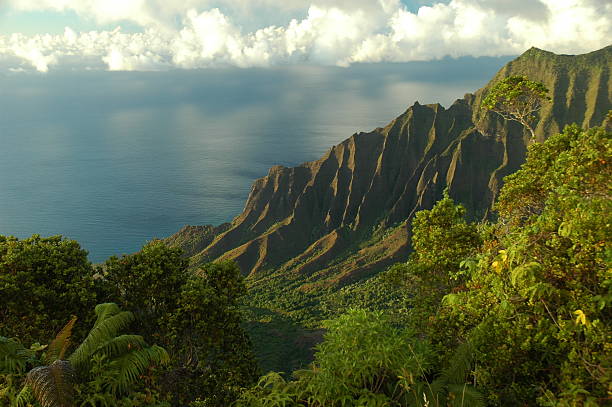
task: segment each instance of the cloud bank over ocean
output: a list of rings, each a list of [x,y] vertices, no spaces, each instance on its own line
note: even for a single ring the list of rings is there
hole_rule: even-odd
[[[63,34],[0,35],[0,70],[34,70],[45,72],[53,69],[163,70],[230,66],[259,67],[292,64],[312,64],[346,66],[362,62],[401,62],[467,56],[494,56],[518,54],[533,46],[561,53],[584,53],[606,46],[612,36],[612,3],[598,0],[454,0],[422,6],[411,10],[398,0],[314,0],[307,2],[292,0],[188,0],[177,2],[157,0],[4,0],[5,7],[15,11],[75,12],[78,16],[103,24],[118,24],[116,29],[78,32],[67,26]],[[142,28],[137,32],[126,32],[120,28],[124,22]]]

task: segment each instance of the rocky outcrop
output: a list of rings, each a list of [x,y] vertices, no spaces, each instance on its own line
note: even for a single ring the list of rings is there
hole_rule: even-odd
[[[539,141],[574,121],[584,126],[600,125],[611,106],[610,66],[612,59],[612,46],[593,53],[577,56],[557,55],[533,48],[501,69],[486,87],[457,101],[447,109],[439,105],[414,105],[384,128],[355,135],[330,149],[322,159],[291,168],[276,166],[271,168],[267,176],[255,181],[243,212],[229,224],[218,227],[186,227],[167,240],[171,243],[185,248],[194,265],[217,259],[235,259],[245,273],[254,277],[267,270],[311,276],[301,289],[339,285],[364,277],[406,257],[409,251],[409,221],[418,210],[431,207],[447,186],[452,197],[466,207],[471,218],[490,217],[492,204],[505,176],[517,170],[525,158],[529,136],[519,124],[503,122],[497,115],[479,110],[480,102],[491,85],[506,76],[520,74],[544,83],[551,91],[553,102],[542,108],[535,132]]]

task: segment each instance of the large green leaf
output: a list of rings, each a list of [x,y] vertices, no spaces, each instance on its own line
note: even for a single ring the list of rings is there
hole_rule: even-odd
[[[123,329],[127,327],[134,319],[132,312],[121,311],[117,305],[112,303],[99,304],[95,309],[98,318],[92,329],[83,341],[72,354],[68,359],[78,371],[86,370],[94,353],[101,347],[107,344]]]
[[[150,366],[164,364],[169,362],[169,354],[161,347],[154,345],[153,346],[132,351],[111,361],[108,366],[109,372],[109,376],[113,379],[109,386],[112,393],[120,393],[126,391],[130,385],[136,382],[139,378]]]
[[[33,357],[33,352],[22,345],[20,341],[10,338],[0,336],[0,374],[16,374],[23,373],[26,367],[27,362]]]

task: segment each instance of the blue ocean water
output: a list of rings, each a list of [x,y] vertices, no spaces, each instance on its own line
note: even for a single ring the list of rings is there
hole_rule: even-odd
[[[171,235],[184,225],[217,224],[228,221],[240,213],[253,181],[265,175],[272,164],[290,166],[318,158],[331,147],[359,131],[367,131],[386,124],[415,102],[449,105],[457,98],[482,86],[511,57],[450,59],[423,63],[357,65],[349,68],[303,66],[260,69],[215,69],[191,71],[145,72],[102,72],[0,73],[0,234],[24,238],[35,233],[46,236],[60,234],[80,242],[93,262],[100,262],[110,256],[137,251],[149,239]]]

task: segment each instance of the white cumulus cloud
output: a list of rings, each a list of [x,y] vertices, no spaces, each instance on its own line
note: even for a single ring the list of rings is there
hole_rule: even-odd
[[[129,21],[142,27],[142,32],[124,33],[121,28],[78,33],[68,27],[62,35],[43,34],[31,36],[16,34],[0,37],[0,69],[33,69],[44,72],[57,67],[121,70],[159,70],[177,68],[188,69],[230,65],[244,67],[299,63],[347,66],[352,63],[365,62],[427,60],[450,56],[493,56],[518,54],[533,46],[561,53],[583,53],[606,46],[612,35],[612,3],[596,0],[454,0],[444,3],[431,3],[412,12],[398,0],[313,0],[307,4],[297,0],[185,0],[181,2],[158,0],[6,0],[12,10],[74,11],[79,15],[105,24]]]

